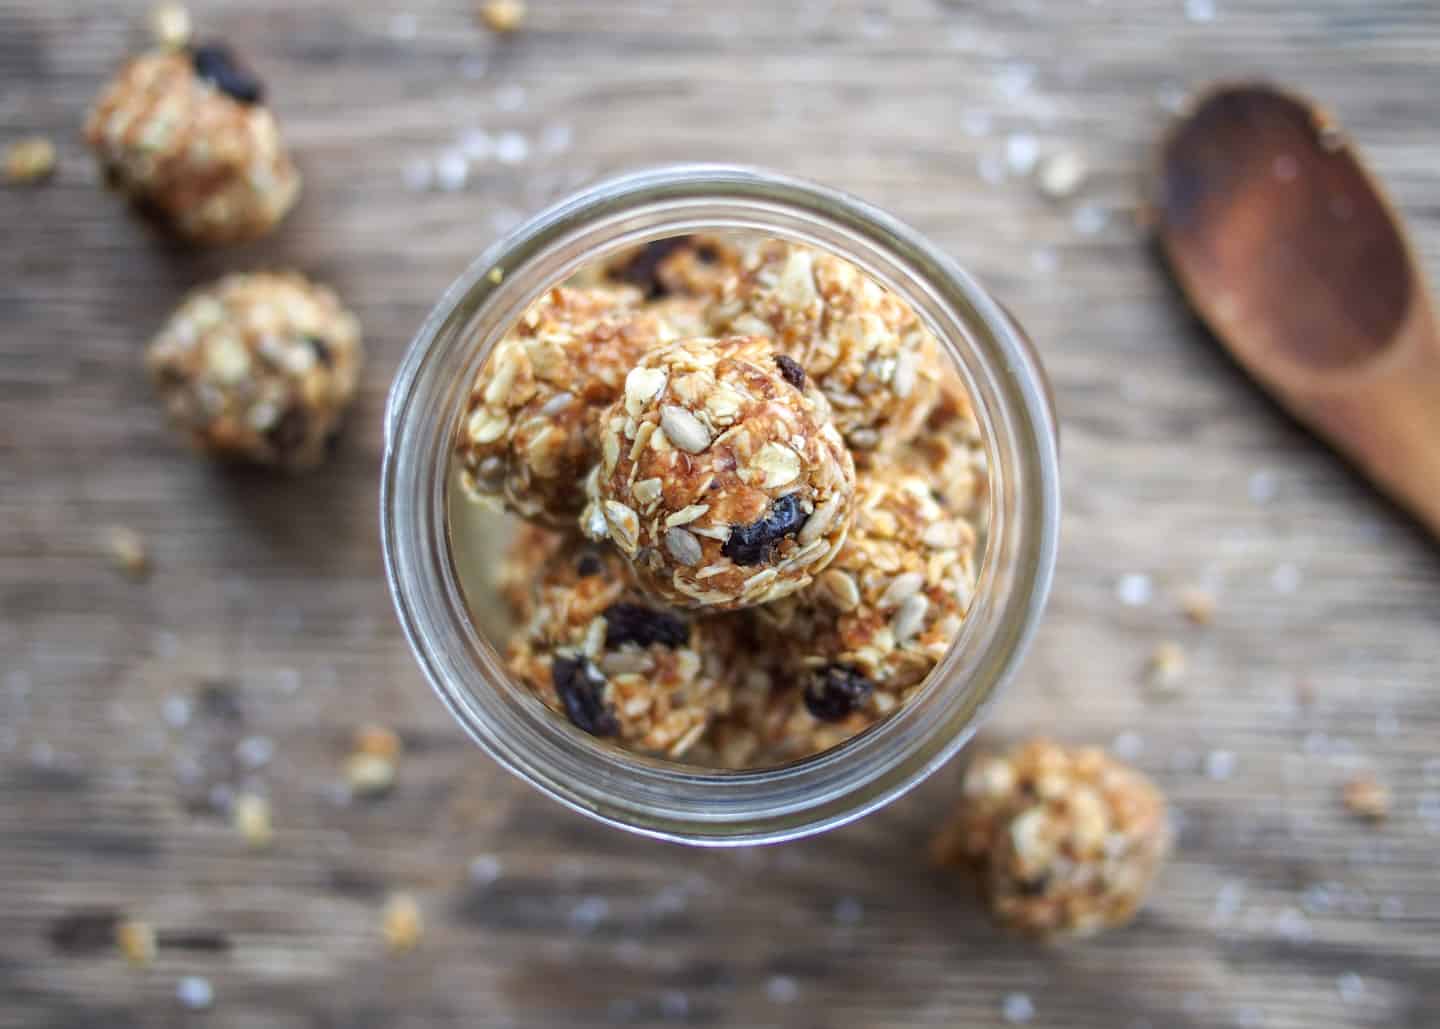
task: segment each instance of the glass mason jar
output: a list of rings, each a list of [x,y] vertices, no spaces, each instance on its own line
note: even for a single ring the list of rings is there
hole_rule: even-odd
[[[646,170],[610,180],[560,201],[495,243],[451,286],[425,321],[400,366],[388,400],[381,499],[383,547],[388,580],[403,628],[430,683],[467,732],[500,764],[557,800],[609,824],[651,836],[701,845],[739,845],[795,839],[847,823],[900,796],[944,763],[973,735],[998,690],[1012,675],[1032,638],[1050,587],[1059,535],[1059,481],[1055,416],[1043,372],[1031,344],[1006,310],[955,262],[911,228],[856,198],[764,170],[689,164]],[[622,751],[574,728],[507,676],[496,644],[481,629],[458,564],[454,512],[453,444],[471,384],[494,345],[538,295],[596,258],[648,240],[707,230],[747,230],[823,248],[852,262],[908,302],[933,330],[969,388],[986,449],[991,479],[988,533],[971,608],[956,639],[921,691],[887,719],[842,745],[794,764],[736,772],[702,769]]]

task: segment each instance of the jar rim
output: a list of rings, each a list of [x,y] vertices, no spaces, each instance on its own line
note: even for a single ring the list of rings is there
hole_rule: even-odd
[[[568,806],[616,827],[668,840],[705,845],[749,845],[801,837],[844,825],[902,795],[950,758],[974,734],[1000,688],[1009,680],[1037,627],[1053,578],[1059,526],[1059,477],[1053,413],[1038,358],[1017,323],[973,278],[921,234],[867,202],[829,188],[755,167],[687,164],[649,168],[610,179],[559,200],[486,249],[444,293],[408,348],[388,396],[381,492],[381,533],[387,579],[403,630],[430,684],[470,736],[505,768]],[[747,227],[831,249],[900,295],[925,319],[970,386],[993,466],[993,524],[972,606],[957,637],[916,698],[854,739],[808,759],[774,768],[719,772],[651,759],[602,744],[552,715],[512,684],[492,646],[477,634],[449,560],[446,493],[452,433],[471,380],[457,366],[482,364],[499,336],[543,290],[604,250],[703,228]]]

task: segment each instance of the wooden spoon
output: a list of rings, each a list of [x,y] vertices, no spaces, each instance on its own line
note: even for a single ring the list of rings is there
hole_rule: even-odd
[[[1232,355],[1291,413],[1348,457],[1374,482],[1440,537],[1440,335],[1432,297],[1399,216],[1334,122],[1312,103],[1266,85],[1240,84],[1217,87],[1203,96],[1173,126],[1161,146],[1155,217],[1162,248],[1189,301]]]

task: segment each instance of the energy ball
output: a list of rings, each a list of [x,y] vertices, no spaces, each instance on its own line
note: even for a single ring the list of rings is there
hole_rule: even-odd
[[[801,751],[823,750],[853,736],[897,709],[916,692],[949,648],[967,612],[975,583],[976,533],[969,521],[946,510],[932,493],[929,478],[906,466],[861,471],[857,477],[854,524],[834,561],[808,589],[755,614],[758,649],[776,655],[781,667],[776,681],[794,685],[786,711],[787,734],[804,740]]]
[[[512,582],[528,577],[533,592],[522,608],[529,616],[510,644],[507,661],[510,672],[552,709],[589,734],[615,741],[626,748],[677,758],[685,754],[715,716],[728,708],[732,691],[734,643],[725,623],[698,620],[664,606],[639,589],[626,562],[611,548],[551,533],[544,540],[531,533],[520,537],[510,559]]]
[[[131,60],[102,92],[86,119],[85,136],[110,184],[130,197],[137,207],[191,242],[211,244],[251,240],[269,233],[295,204],[302,181],[282,142],[275,119],[263,103],[263,86],[223,45],[207,45],[183,52],[154,52]]]
[[[938,345],[911,308],[842,258],[786,242],[773,239],[753,251],[738,274],[729,277],[711,310],[711,331],[717,335],[760,335],[774,340],[777,350],[795,362],[816,384],[830,402],[837,427],[856,454],[884,450],[914,434],[931,403],[933,387],[924,351]]]
[[[556,287],[530,307],[485,362],[476,379],[458,441],[464,487],[472,499],[508,507],[520,515],[554,526],[571,526],[585,503],[584,478],[599,459],[599,425],[602,412],[621,395],[626,376],[648,350],[675,336],[668,323],[657,314],[639,308],[640,294],[634,289],[581,289]]]
[[[355,391],[362,360],[360,323],[330,291],[294,273],[234,274],[188,296],[147,348],[146,365],[173,423],[199,450],[213,456],[300,471],[321,464]]]
[[[700,298],[709,302],[720,295],[727,281],[739,274],[744,257],[744,245],[738,236],[710,233],[667,237],[625,249],[610,257],[595,263],[582,274],[594,280],[591,284],[627,285],[639,289],[651,301],[674,297]]]
[[[1145,776],[1093,747],[1072,748],[1039,738],[1025,743],[1004,756],[977,757],[965,774],[962,801],[951,823],[935,838],[934,855],[941,863],[961,866],[975,876],[982,896],[998,923],[1026,935],[1049,939],[1086,936],[1127,923],[1140,907],[1169,851],[1171,839],[1163,795]]]
[[[585,533],[594,539],[610,538],[633,564],[644,587],[677,606],[720,611],[767,603],[804,587],[834,558],[849,529],[854,490],[852,458],[829,418],[825,400],[791,362],[760,337],[739,337],[723,340],[683,340],[651,351],[626,375],[622,398],[609,408],[600,423],[601,462],[589,479],[590,502],[581,518]]]

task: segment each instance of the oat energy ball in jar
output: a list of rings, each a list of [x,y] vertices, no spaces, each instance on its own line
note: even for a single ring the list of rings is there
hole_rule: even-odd
[[[947,651],[968,610],[975,582],[976,532],[968,520],[947,510],[934,495],[929,478],[914,468],[901,465],[858,473],[853,526],[836,559],[808,589],[754,615],[762,650],[776,655],[781,667],[777,679],[798,687],[788,699],[785,715],[786,733],[802,741],[795,748],[808,754],[834,746],[894,711],[921,685]]]
[[[720,611],[769,602],[808,585],[844,542],[853,504],[854,472],[852,460],[829,417],[826,402],[795,366],[761,337],[683,340],[649,352],[625,378],[623,397],[608,409],[601,422],[601,463],[591,475],[582,526],[592,539],[611,539],[632,563],[645,587],[677,606]]]
[[[1171,840],[1163,795],[1145,776],[1093,747],[1074,748],[1037,738],[1002,756],[980,756],[966,769],[962,799],[954,817],[934,841],[934,856],[942,863],[959,865],[975,876],[981,895],[1000,925],[1042,939],[1084,936],[1127,923],[1140,907],[1168,853]]]
[[[836,425],[858,456],[884,449],[913,435],[930,404],[933,388],[927,377],[926,353],[937,344],[910,307],[840,257],[775,239],[753,249],[738,275],[729,277],[710,315],[713,333],[761,335],[774,339],[778,350],[796,362],[830,400]]]
[[[641,309],[639,292],[629,288],[555,288],[530,307],[485,362],[471,390],[468,409],[457,440],[465,487],[477,501],[502,503],[518,514],[556,526],[571,526],[584,504],[584,478],[600,457],[600,415],[620,395],[627,375],[651,348],[675,337],[668,323],[653,311]]]
[[[173,423],[198,450],[217,458],[302,470],[322,463],[355,390],[362,361],[360,325],[333,292],[294,273],[234,274],[189,295],[149,345],[145,363]]]
[[[704,731],[713,716],[728,709],[733,683],[735,642],[725,622],[699,620],[668,607],[637,588],[627,563],[613,550],[581,539],[538,530],[521,533],[511,550],[505,574],[511,585],[529,579],[532,593],[519,604],[526,619],[513,638],[507,656],[508,669],[551,708],[587,733],[614,741],[628,748],[673,757],[681,757]]]
[[[129,62],[100,94],[85,123],[85,137],[110,184],[128,195],[139,208],[181,236],[202,244],[225,243],[255,239],[272,231],[294,204],[302,181],[284,146],[274,117],[263,104],[263,86],[225,46],[208,44],[189,51],[148,53]]]

